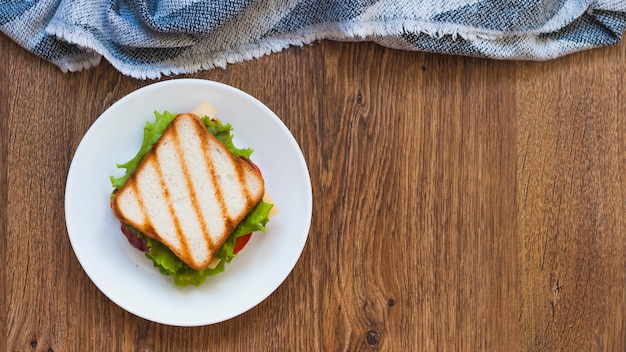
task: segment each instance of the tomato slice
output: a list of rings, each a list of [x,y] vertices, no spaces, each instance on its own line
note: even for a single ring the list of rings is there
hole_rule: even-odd
[[[243,249],[250,239],[252,234],[253,233],[249,233],[249,234],[241,236],[237,238],[236,237],[236,242],[234,248],[233,253],[236,254]]]

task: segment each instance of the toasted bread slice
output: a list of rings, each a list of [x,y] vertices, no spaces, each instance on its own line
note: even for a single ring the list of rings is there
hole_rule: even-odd
[[[144,158],[136,170],[119,190],[112,201],[113,212],[122,221],[164,244],[192,269],[201,270],[207,267],[217,251],[242,219],[262,200],[265,191],[263,178],[247,161],[234,155],[216,138],[206,128],[203,122],[195,114],[180,114],[171,123],[152,149]]]

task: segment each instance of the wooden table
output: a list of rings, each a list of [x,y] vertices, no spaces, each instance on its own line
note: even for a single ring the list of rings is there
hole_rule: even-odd
[[[249,312],[219,324],[195,328],[165,326],[136,317],[114,304],[96,288],[82,269],[70,245],[64,220],[64,189],[68,168],[78,143],[99,114],[124,95],[150,83],[123,76],[104,61],[95,69],[68,74],[26,52],[6,37],[0,35],[0,191],[2,331],[0,349],[11,351],[185,351],[204,350],[313,351],[370,350],[393,351],[624,351],[626,347],[625,220],[626,216],[626,44],[583,52],[547,62],[513,62],[391,50],[369,43],[324,42],[294,48],[253,61],[185,76],[220,81],[242,89],[261,100],[280,116],[299,142],[309,167],[313,190],[313,216],[307,245],[291,275],[271,296]]]

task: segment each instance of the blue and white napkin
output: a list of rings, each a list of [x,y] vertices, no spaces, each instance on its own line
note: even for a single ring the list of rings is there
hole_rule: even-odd
[[[36,0],[0,0],[0,30],[25,48],[60,67],[64,71],[76,71],[97,65],[103,57],[124,74],[143,79],[175,74],[191,73],[259,57],[296,45],[308,44],[317,40],[370,41],[392,48],[512,60],[546,60],[582,50],[615,44],[621,40],[626,24],[626,1],[622,0],[387,0]]]

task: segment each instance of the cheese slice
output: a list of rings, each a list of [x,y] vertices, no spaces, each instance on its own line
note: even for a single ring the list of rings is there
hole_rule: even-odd
[[[194,109],[193,108],[192,113],[200,117],[208,116],[210,118],[215,118],[216,112],[217,112],[216,108],[209,103],[208,102],[204,102],[198,106]]]

